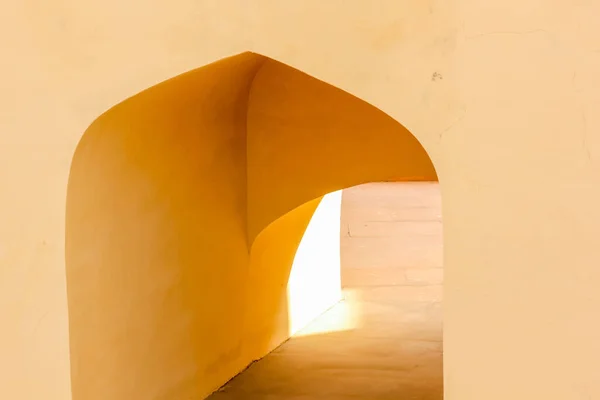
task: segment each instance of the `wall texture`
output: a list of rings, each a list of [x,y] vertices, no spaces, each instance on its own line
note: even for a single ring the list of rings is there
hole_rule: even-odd
[[[156,135],[135,150],[136,139],[121,147],[135,158],[142,146],[155,146],[154,154],[175,163],[165,169],[119,171],[122,156],[99,157],[113,137],[83,138],[82,149],[90,158],[74,154],[77,143],[93,120],[126,98],[166,80],[228,56],[253,51],[292,66],[365,100],[408,128],[426,148],[441,179],[444,214],[445,314],[445,387],[448,400],[544,399],[548,400],[600,398],[598,367],[600,326],[594,317],[599,306],[600,254],[596,239],[600,233],[598,152],[600,119],[599,30],[596,19],[600,4],[584,0],[576,2],[432,0],[349,2],[340,7],[339,2],[205,1],[179,0],[163,3],[109,1],[5,2],[1,8],[0,41],[4,62],[0,67],[0,322],[1,388],[2,398],[63,400],[71,397],[70,367],[73,371],[73,396],[86,391],[84,362],[97,356],[77,353],[86,347],[85,328],[75,326],[89,300],[72,305],[71,338],[68,332],[65,264],[76,276],[88,260],[111,266],[109,252],[90,257],[98,248],[79,254],[73,245],[98,235],[110,236],[103,242],[117,247],[144,241],[132,220],[145,212],[145,199],[157,197],[143,180],[152,178],[179,194],[167,202],[186,204],[186,195],[216,203],[215,216],[225,210],[248,213],[244,227],[236,218],[221,221],[234,236],[227,249],[218,246],[208,250],[232,260],[231,269],[249,255],[237,248],[278,217],[250,205],[265,198],[253,190],[252,165],[247,163],[247,203],[235,184],[202,181],[194,194],[184,180],[206,176],[211,161],[188,156],[185,151],[229,155],[231,161],[213,161],[224,169],[209,176],[243,181],[234,156],[241,150],[226,139],[238,134],[233,128],[234,98],[242,102],[241,87],[251,87],[251,59],[242,62],[228,96],[217,94],[227,85],[211,79],[207,96],[222,100],[220,111],[193,112],[189,117],[223,135],[209,150],[195,136],[178,143],[184,150]],[[178,218],[159,219],[171,212],[166,204],[144,225],[167,232],[186,231],[188,244],[209,236],[203,227],[173,226]],[[86,136],[103,125],[134,138],[136,129],[156,130],[140,119],[118,125],[109,115],[142,106],[135,100],[108,112]],[[190,359],[178,359],[182,368],[154,382],[141,382],[146,395],[159,388],[170,394],[182,389],[167,380],[184,381],[192,372]],[[141,98],[164,108],[143,108],[143,113],[158,126],[179,122],[164,116],[177,105],[185,114],[186,106],[175,97],[167,105],[147,94]],[[101,222],[83,203],[114,206],[124,223],[110,231],[117,217]],[[148,252],[188,266],[182,259],[200,257],[189,252],[175,254],[160,242]],[[119,378],[115,387],[106,386],[103,393],[129,394],[131,383]],[[320,194],[306,191],[296,205],[286,201],[278,207],[283,213]],[[89,385],[110,385],[110,372],[105,368]],[[98,233],[77,224],[71,214],[97,223]],[[187,209],[189,222],[207,212],[195,203]],[[234,345],[224,358],[230,366],[237,364]],[[69,299],[84,295],[69,280]],[[210,191],[201,191],[210,183],[224,200],[217,202]],[[201,308],[190,309],[189,319],[177,322],[192,324]],[[165,179],[169,169],[179,171],[181,181]],[[154,319],[141,308],[138,320],[154,323]],[[152,285],[141,280],[139,293],[150,293]],[[163,304],[168,307],[194,300],[193,296]],[[83,190],[97,180],[97,197]],[[204,163],[192,171],[182,166],[187,161]],[[131,195],[122,198],[109,190],[115,186]],[[131,277],[115,275],[115,282],[136,282]],[[243,286],[238,274],[225,284]],[[66,198],[71,160],[74,174]],[[114,278],[98,275],[99,286]],[[233,319],[225,318],[222,326],[235,327]],[[246,142],[250,151],[253,142],[251,128]],[[147,376],[159,376],[150,363]],[[123,339],[109,326],[105,333]],[[73,342],[72,363],[69,359],[69,341]],[[207,273],[189,269],[193,277]],[[361,146],[353,162],[360,163]],[[142,342],[130,351],[142,352]],[[124,287],[110,289],[123,295]],[[139,155],[139,165],[149,162]],[[190,384],[193,392],[203,389]]]

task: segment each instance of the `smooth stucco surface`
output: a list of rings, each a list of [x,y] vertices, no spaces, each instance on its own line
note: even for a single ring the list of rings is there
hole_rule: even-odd
[[[600,143],[600,31],[596,19],[600,9],[598,2],[482,1],[463,0],[437,1],[323,2],[232,1],[228,2],[179,0],[166,3],[108,1],[4,2],[1,13],[0,46],[3,52],[0,79],[0,327],[0,398],[65,400],[71,398],[70,367],[75,377],[84,366],[75,346],[69,362],[69,341],[79,340],[68,332],[66,273],[72,251],[77,252],[74,273],[91,260],[98,265],[110,259],[110,253],[95,254],[69,244],[65,255],[65,238],[81,243],[95,233],[86,225],[98,220],[100,211],[67,201],[67,186],[87,202],[109,201],[123,214],[110,214],[120,229],[99,231],[121,246],[124,231],[141,235],[136,218],[146,211],[126,202],[152,195],[151,189],[125,197],[112,192],[99,177],[127,178],[131,172],[115,171],[120,155],[100,146],[91,153],[107,151],[105,170],[74,153],[78,142],[94,120],[123,100],[161,82],[226,57],[250,51],[273,58],[346,91],[382,110],[413,133],[431,156],[440,178],[444,217],[445,311],[445,392],[449,400],[549,399],[554,400],[600,398],[598,369],[600,327],[595,316],[600,303],[600,252],[596,239],[600,234],[598,147]],[[256,210],[242,231],[238,220],[223,219],[211,234],[189,222],[201,211],[211,217],[244,211],[239,193],[243,173],[235,167],[239,150],[229,142],[214,153],[230,157],[215,162],[225,169],[208,169],[209,158],[179,157],[160,134],[138,149],[166,144],[164,157],[180,175],[171,182],[156,169],[151,170],[185,202],[188,194],[216,203],[217,209],[208,211],[192,203],[182,229],[203,238],[218,238],[224,228],[236,234],[225,243],[190,240],[189,249],[205,246],[235,261],[226,268],[236,268],[244,258],[241,244],[279,216]],[[193,96],[223,99],[223,115],[230,125],[241,89],[255,62],[245,57],[227,96],[218,95],[229,84],[211,80],[208,90]],[[142,111],[159,126],[179,102],[161,100],[164,107]],[[68,183],[71,164],[89,167],[73,174],[82,185],[98,186],[99,197]],[[166,207],[144,226],[172,229],[174,222]],[[192,134],[180,147],[206,155],[205,143]],[[263,195],[254,193],[250,169],[246,178],[248,200],[265,201]],[[167,381],[143,379],[138,383],[147,394]],[[183,381],[197,369],[183,369],[161,377]],[[186,262],[201,255],[185,252],[164,254]],[[283,203],[280,211],[290,210],[317,194],[306,192],[297,204]],[[218,125],[219,141],[236,135],[235,130]],[[368,171],[372,166],[362,162],[362,145],[351,162]],[[129,390],[130,381],[114,387],[104,380],[105,390]],[[200,180],[196,189],[188,187],[209,170],[215,181]],[[232,273],[223,285],[243,286]],[[206,163],[194,170],[183,167],[185,161]],[[92,319],[78,310],[83,304],[72,303],[74,315]],[[151,254],[168,249],[161,244],[148,248]],[[348,165],[332,163],[326,167],[343,171]],[[73,380],[73,394],[87,389]],[[77,319],[70,321],[72,330],[91,328],[77,325]],[[67,215],[72,205],[80,223]],[[227,328],[236,328],[234,319],[225,318]],[[85,288],[69,285],[74,296]],[[124,194],[134,192],[122,180]],[[139,163],[150,156],[141,150]],[[205,118],[192,113],[190,121]],[[137,120],[141,129],[149,121]],[[98,385],[107,377],[97,375]]]

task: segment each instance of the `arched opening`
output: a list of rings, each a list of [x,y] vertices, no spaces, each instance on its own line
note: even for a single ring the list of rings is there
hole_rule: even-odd
[[[376,108],[347,93],[281,63],[253,53],[245,53],[206,66],[161,83],[115,106],[97,119],[84,134],[73,159],[67,197],[66,250],[73,400],[204,398],[253,361],[267,354],[299,328],[290,323],[288,282],[305,231],[325,194],[362,183],[389,180],[437,180],[435,170],[423,147],[403,126]],[[301,316],[301,326],[339,300],[339,266],[323,253],[314,252],[308,266],[319,265],[324,275],[331,277],[323,283],[296,286],[295,297],[311,299],[312,307]]]
[[[287,284],[289,319],[292,327],[296,319],[306,325],[287,341],[226,384],[207,400],[230,400],[246,398],[318,399],[325,398],[395,399],[400,398],[438,400],[443,399],[442,285],[443,281],[441,201],[438,182],[381,182],[361,185],[326,195],[314,214],[298,249]],[[319,293],[319,288],[309,289],[322,279],[325,285],[335,272],[341,273],[342,300],[306,324],[302,310],[314,304],[309,292]],[[341,257],[340,271],[334,267],[336,260],[326,256],[338,250]]]

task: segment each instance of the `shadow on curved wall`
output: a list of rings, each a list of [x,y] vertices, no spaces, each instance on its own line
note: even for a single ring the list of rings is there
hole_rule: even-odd
[[[286,287],[300,242],[324,194],[365,182],[389,180],[437,180],[433,165],[421,145],[403,126],[378,109],[341,90],[276,61],[253,53],[244,53],[180,75],[127,99],[100,116],[85,132],[73,158],[67,196],[66,251],[73,400],[115,400],[204,398],[254,360],[263,356],[290,336],[289,295]],[[311,313],[320,313],[339,299],[339,278],[304,290],[315,301]],[[322,264],[330,278],[338,266]]]

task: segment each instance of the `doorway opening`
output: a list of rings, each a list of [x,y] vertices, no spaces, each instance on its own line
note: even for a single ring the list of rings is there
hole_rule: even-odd
[[[437,181],[436,169],[422,145],[404,126],[374,106],[342,90],[280,62],[255,53],[242,53],[167,80],[118,104],[97,119],[83,135],[72,162],[67,194],[66,263],[70,338],[72,395],[74,400],[106,400],[205,398],[250,364],[266,356],[293,335],[305,343],[324,335],[359,334],[360,319],[329,334],[312,335],[305,329],[311,321],[342,299],[341,279],[371,282],[390,278],[340,274],[340,234],[341,190],[369,182],[390,181]],[[385,231],[380,220],[364,226],[354,223],[350,227],[353,243],[361,236]],[[373,376],[382,373],[381,365],[369,364],[362,379],[367,387]],[[406,282],[416,283],[424,272],[410,269],[403,272]],[[366,333],[375,345],[381,343],[382,332]],[[297,363],[290,366],[296,380],[301,374]],[[400,355],[378,348],[390,358]],[[361,350],[348,345],[349,354]],[[225,390],[214,395],[225,399]]]

